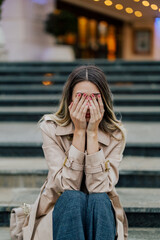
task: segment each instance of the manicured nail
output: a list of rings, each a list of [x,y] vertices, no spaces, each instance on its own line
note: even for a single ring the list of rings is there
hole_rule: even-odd
[[[99,93],[98,97],[100,98],[101,97]]]
[[[78,97],[81,96],[81,92],[80,94],[79,92]]]
[[[93,99],[95,97],[93,93],[92,95]]]
[[[86,93],[84,93],[83,95],[85,98],[86,94]]]
[[[89,97],[89,100],[91,100],[91,97]]]

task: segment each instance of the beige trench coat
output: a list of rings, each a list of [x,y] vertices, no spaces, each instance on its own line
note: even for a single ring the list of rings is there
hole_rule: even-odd
[[[64,191],[68,189],[80,190],[81,183],[84,171],[86,176],[86,186],[89,193],[98,192],[106,192],[110,198],[113,207],[115,212],[117,233],[116,240],[128,240],[128,223],[126,215],[122,206],[115,188],[119,178],[119,173],[118,168],[123,156],[123,152],[125,147],[125,142],[116,140],[112,137],[98,129],[98,140],[100,148],[98,152],[88,155],[86,151],[82,152],[72,145],[72,140],[69,139],[67,135],[74,133],[74,126],[72,122],[67,126],[65,127],[58,126],[52,119],[52,114],[48,114],[40,124],[42,132],[43,143],[42,147],[49,169],[47,178],[41,189],[39,196],[32,207],[28,225],[23,228],[23,240],[52,240],[52,211],[57,200]],[[116,130],[114,134],[117,138],[121,137],[120,131]]]

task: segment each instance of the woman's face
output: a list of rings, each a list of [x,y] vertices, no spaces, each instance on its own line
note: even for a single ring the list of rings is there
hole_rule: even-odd
[[[84,82],[80,82],[76,84],[73,90],[72,96],[72,100],[73,102],[75,98],[78,93],[81,93],[81,97],[82,96],[84,92],[85,94],[86,92],[87,96],[91,96],[91,94],[94,94],[97,99],[98,95],[99,93],[100,95],[100,92],[96,85],[88,81],[82,81]],[[86,113],[86,121],[88,122],[90,118],[90,111],[89,106]]]

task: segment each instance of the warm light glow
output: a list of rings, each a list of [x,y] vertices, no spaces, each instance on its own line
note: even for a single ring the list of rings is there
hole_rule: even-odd
[[[159,11],[160,13],[160,9],[159,7]]]
[[[123,5],[121,4],[116,4],[115,7],[117,10],[122,10],[123,9]]]
[[[105,5],[110,6],[113,4],[111,0],[105,0],[104,4],[105,2]]]
[[[46,77],[50,77],[54,75],[53,73],[45,73],[44,76]]]
[[[158,8],[159,7],[155,4],[151,4],[151,7],[153,10],[157,10]]]
[[[128,8],[125,9],[126,12],[130,14],[133,13],[133,9],[128,7]]]
[[[135,2],[139,2],[141,0],[134,0]]]
[[[50,81],[42,81],[42,84],[46,86],[51,85],[52,85],[52,82]]]
[[[142,1],[142,4],[147,7],[148,6],[151,4],[147,1]]]
[[[93,1],[97,1],[97,2],[101,0],[95,0]]]
[[[142,13],[139,11],[135,11],[135,13],[134,13],[136,17],[142,17]]]

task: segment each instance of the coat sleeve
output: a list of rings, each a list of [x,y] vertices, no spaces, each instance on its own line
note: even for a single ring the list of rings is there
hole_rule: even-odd
[[[51,187],[57,192],[64,192],[64,190],[69,189],[79,190],[80,188],[83,173],[84,165],[84,152],[79,151],[78,149],[71,144],[71,145],[68,152],[68,158],[67,156],[62,148],[56,141],[54,138],[55,134],[54,133],[55,129],[54,125],[50,122],[44,122],[41,126],[43,142],[42,148],[44,153],[45,158],[47,162],[49,170],[51,173]],[[51,133],[52,130],[52,135]]]
[[[44,154],[49,170],[49,175],[48,182],[44,191],[41,197],[39,205],[39,209],[37,213],[37,217],[38,217],[47,213],[47,209],[45,209],[44,205],[47,208],[53,203],[53,197],[56,193],[59,195],[66,190],[79,190],[80,188],[83,174],[84,164],[84,159],[85,153],[80,151],[75,147],[71,143],[68,153],[68,157],[60,144],[56,141],[55,132],[55,124],[50,121],[43,121],[40,125],[42,136],[43,143],[42,147]]]
[[[125,140],[120,140],[119,142],[115,140],[115,143],[111,151],[109,151],[109,154],[105,154],[102,147],[100,147],[99,151],[93,154],[87,155],[86,156],[85,167],[86,181],[86,185],[89,192],[89,193],[98,192],[110,192],[114,187],[117,183],[119,179],[119,172],[118,168],[121,161],[122,161],[124,148],[125,148]]]

